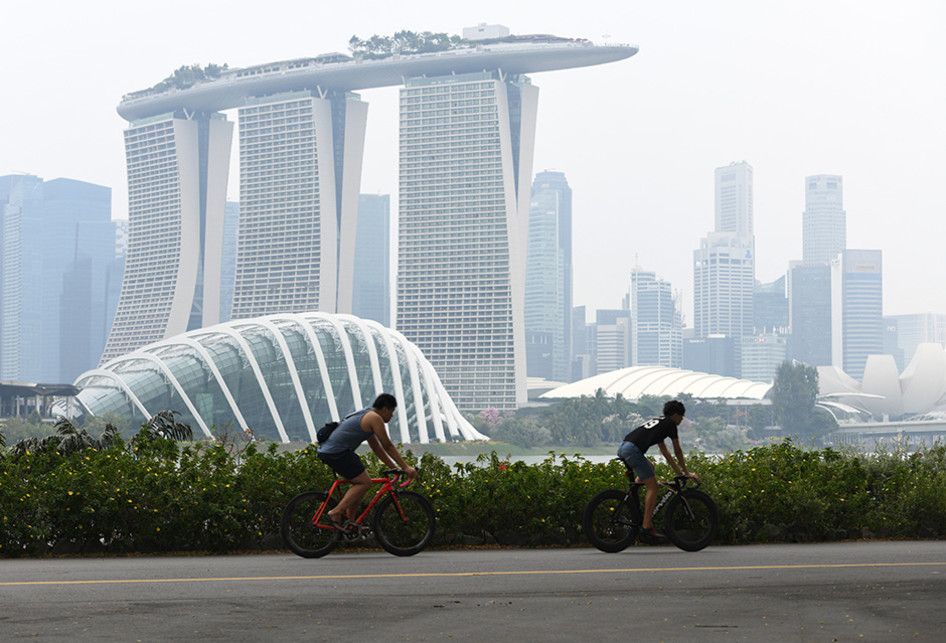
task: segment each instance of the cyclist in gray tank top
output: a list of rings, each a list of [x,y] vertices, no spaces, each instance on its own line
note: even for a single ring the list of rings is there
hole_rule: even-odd
[[[331,434],[327,441],[319,445],[317,453],[329,455],[336,455],[348,450],[354,451],[373,434],[361,429],[361,421],[365,414],[372,409],[369,407],[346,416]]]
[[[370,408],[363,409],[347,416],[318,449],[317,457],[332,468],[336,474],[350,481],[352,485],[338,504],[328,512],[328,519],[344,528],[343,521],[353,521],[362,498],[372,484],[362,461],[355,452],[356,448],[366,441],[382,462],[391,469],[402,469],[412,480],[416,475],[416,470],[405,462],[389,438],[385,425],[392,419],[397,406],[396,397],[382,392]]]

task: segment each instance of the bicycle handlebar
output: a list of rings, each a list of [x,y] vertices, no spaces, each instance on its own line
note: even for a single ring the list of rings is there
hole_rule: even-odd
[[[395,484],[399,478],[408,474],[404,471],[399,469],[389,469],[381,472],[381,475],[388,477],[395,477]],[[406,481],[398,485],[400,489],[409,486],[413,481],[413,479],[409,478]],[[419,471],[416,468],[415,471]]]

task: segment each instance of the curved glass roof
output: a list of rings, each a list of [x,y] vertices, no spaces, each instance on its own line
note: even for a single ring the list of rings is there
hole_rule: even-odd
[[[600,388],[609,397],[621,396],[635,401],[645,395],[674,397],[685,394],[704,399],[740,399],[763,400],[771,389],[772,384],[687,370],[657,366],[635,366],[597,375],[556,388],[541,395],[541,399],[561,399],[595,395]]]
[[[165,409],[175,411],[198,432],[209,438],[229,429],[250,430],[259,437],[282,441],[315,441],[315,431],[327,421],[340,419],[350,412],[368,406],[382,392],[394,394],[400,404],[388,428],[394,440],[403,443],[485,438],[462,417],[434,370],[418,348],[399,333],[375,322],[351,316],[319,313],[283,314],[234,321],[193,331],[151,344],[80,375],[75,383],[81,390],[77,398],[85,412],[93,416],[116,414],[138,423]]]

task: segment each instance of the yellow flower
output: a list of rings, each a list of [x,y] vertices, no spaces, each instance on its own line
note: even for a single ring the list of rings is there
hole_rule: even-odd
[[[69,496],[75,495],[74,494],[74,492],[70,490],[67,492]]]

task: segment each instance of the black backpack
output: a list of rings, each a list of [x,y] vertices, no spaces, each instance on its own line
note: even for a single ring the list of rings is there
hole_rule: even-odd
[[[339,426],[339,422],[332,421],[328,422],[316,432],[317,441],[321,444],[326,442],[335,429]]]

